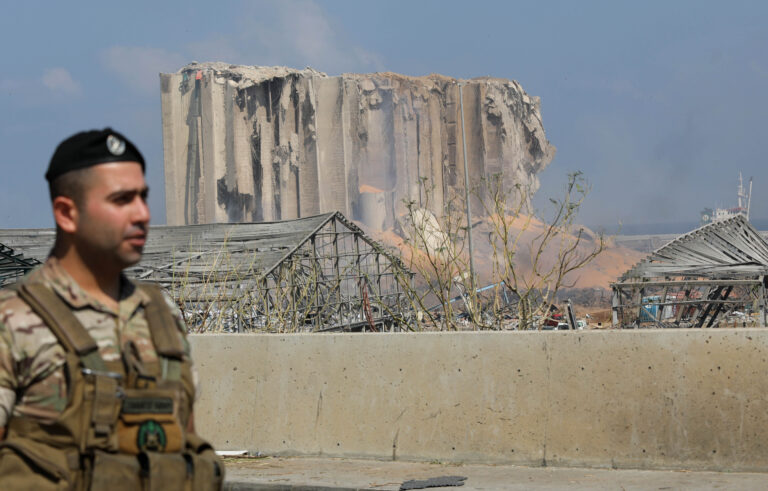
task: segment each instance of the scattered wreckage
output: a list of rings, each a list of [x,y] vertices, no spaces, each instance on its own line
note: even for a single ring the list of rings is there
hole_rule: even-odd
[[[676,327],[761,326],[766,326],[766,290],[768,275],[768,244],[743,215],[737,215],[729,218],[712,222],[676,238],[658,249],[628,271],[612,286],[612,326],[617,327],[652,327],[665,328]]]

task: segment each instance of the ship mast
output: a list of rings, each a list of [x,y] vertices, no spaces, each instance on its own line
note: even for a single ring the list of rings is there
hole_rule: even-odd
[[[746,197],[744,191],[742,176],[742,172],[739,172],[739,182],[737,192],[737,200],[738,204],[737,205],[740,210],[745,209],[745,203],[742,202],[742,199]]]
[[[748,192],[743,185],[742,173],[739,171],[739,182],[737,195],[738,197],[738,213],[742,213],[745,214],[746,218],[749,219],[750,209],[751,203],[752,183],[752,179],[750,176],[749,184],[749,188]]]

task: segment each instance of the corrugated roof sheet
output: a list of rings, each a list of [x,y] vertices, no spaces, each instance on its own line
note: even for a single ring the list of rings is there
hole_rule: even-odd
[[[737,216],[708,224],[676,238],[660,248],[625,273],[620,280],[670,276],[702,276],[712,278],[727,278],[750,277],[768,274],[768,244],[743,215]]]
[[[192,277],[211,273],[211,264],[217,263],[217,274],[226,275],[228,271],[250,269],[255,272],[263,272],[278,263],[333,217],[336,213],[327,213],[311,217],[275,222],[152,227],[141,262],[128,270],[128,274],[138,278],[162,281],[181,269],[187,277]]]
[[[9,247],[4,244],[0,243],[0,286],[15,282],[18,277],[22,276],[41,263],[33,258],[26,258],[20,253]]]
[[[214,268],[220,279],[235,271],[249,271],[264,274],[294,251],[334,217],[347,228],[375,247],[401,267],[400,261],[378,245],[361,230],[336,211],[315,216],[284,221],[251,223],[226,223],[179,226],[151,226],[141,262],[125,271],[129,276],[164,283],[177,279],[180,273],[190,279],[207,275],[207,281],[211,281],[210,273]],[[2,229],[0,233],[0,242],[24,253],[26,257],[44,261],[51,249],[55,236],[55,229]]]

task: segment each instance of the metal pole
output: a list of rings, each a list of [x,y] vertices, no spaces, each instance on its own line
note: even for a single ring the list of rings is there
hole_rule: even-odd
[[[612,327],[616,329],[619,325],[619,316],[620,294],[620,286],[616,285],[612,285]]]
[[[468,170],[465,128],[463,102],[463,83],[459,83],[460,114],[461,118],[462,142],[464,164],[465,196],[468,233],[468,238],[470,267],[471,285],[472,290],[471,295],[474,295],[476,290],[473,252],[474,252],[472,236],[472,225]]]
[[[766,287],[765,276],[760,276],[760,285],[759,289],[760,299],[759,304],[760,312],[759,316],[760,322],[760,327],[766,327],[768,321],[766,309]]]

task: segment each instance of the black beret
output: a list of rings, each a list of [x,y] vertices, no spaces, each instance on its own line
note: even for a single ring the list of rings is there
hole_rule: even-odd
[[[144,172],[145,166],[144,158],[134,144],[118,132],[108,128],[101,130],[94,130],[77,133],[61,142],[56,149],[51,159],[45,178],[50,182],[59,176],[67,172],[109,162],[139,162]]]

